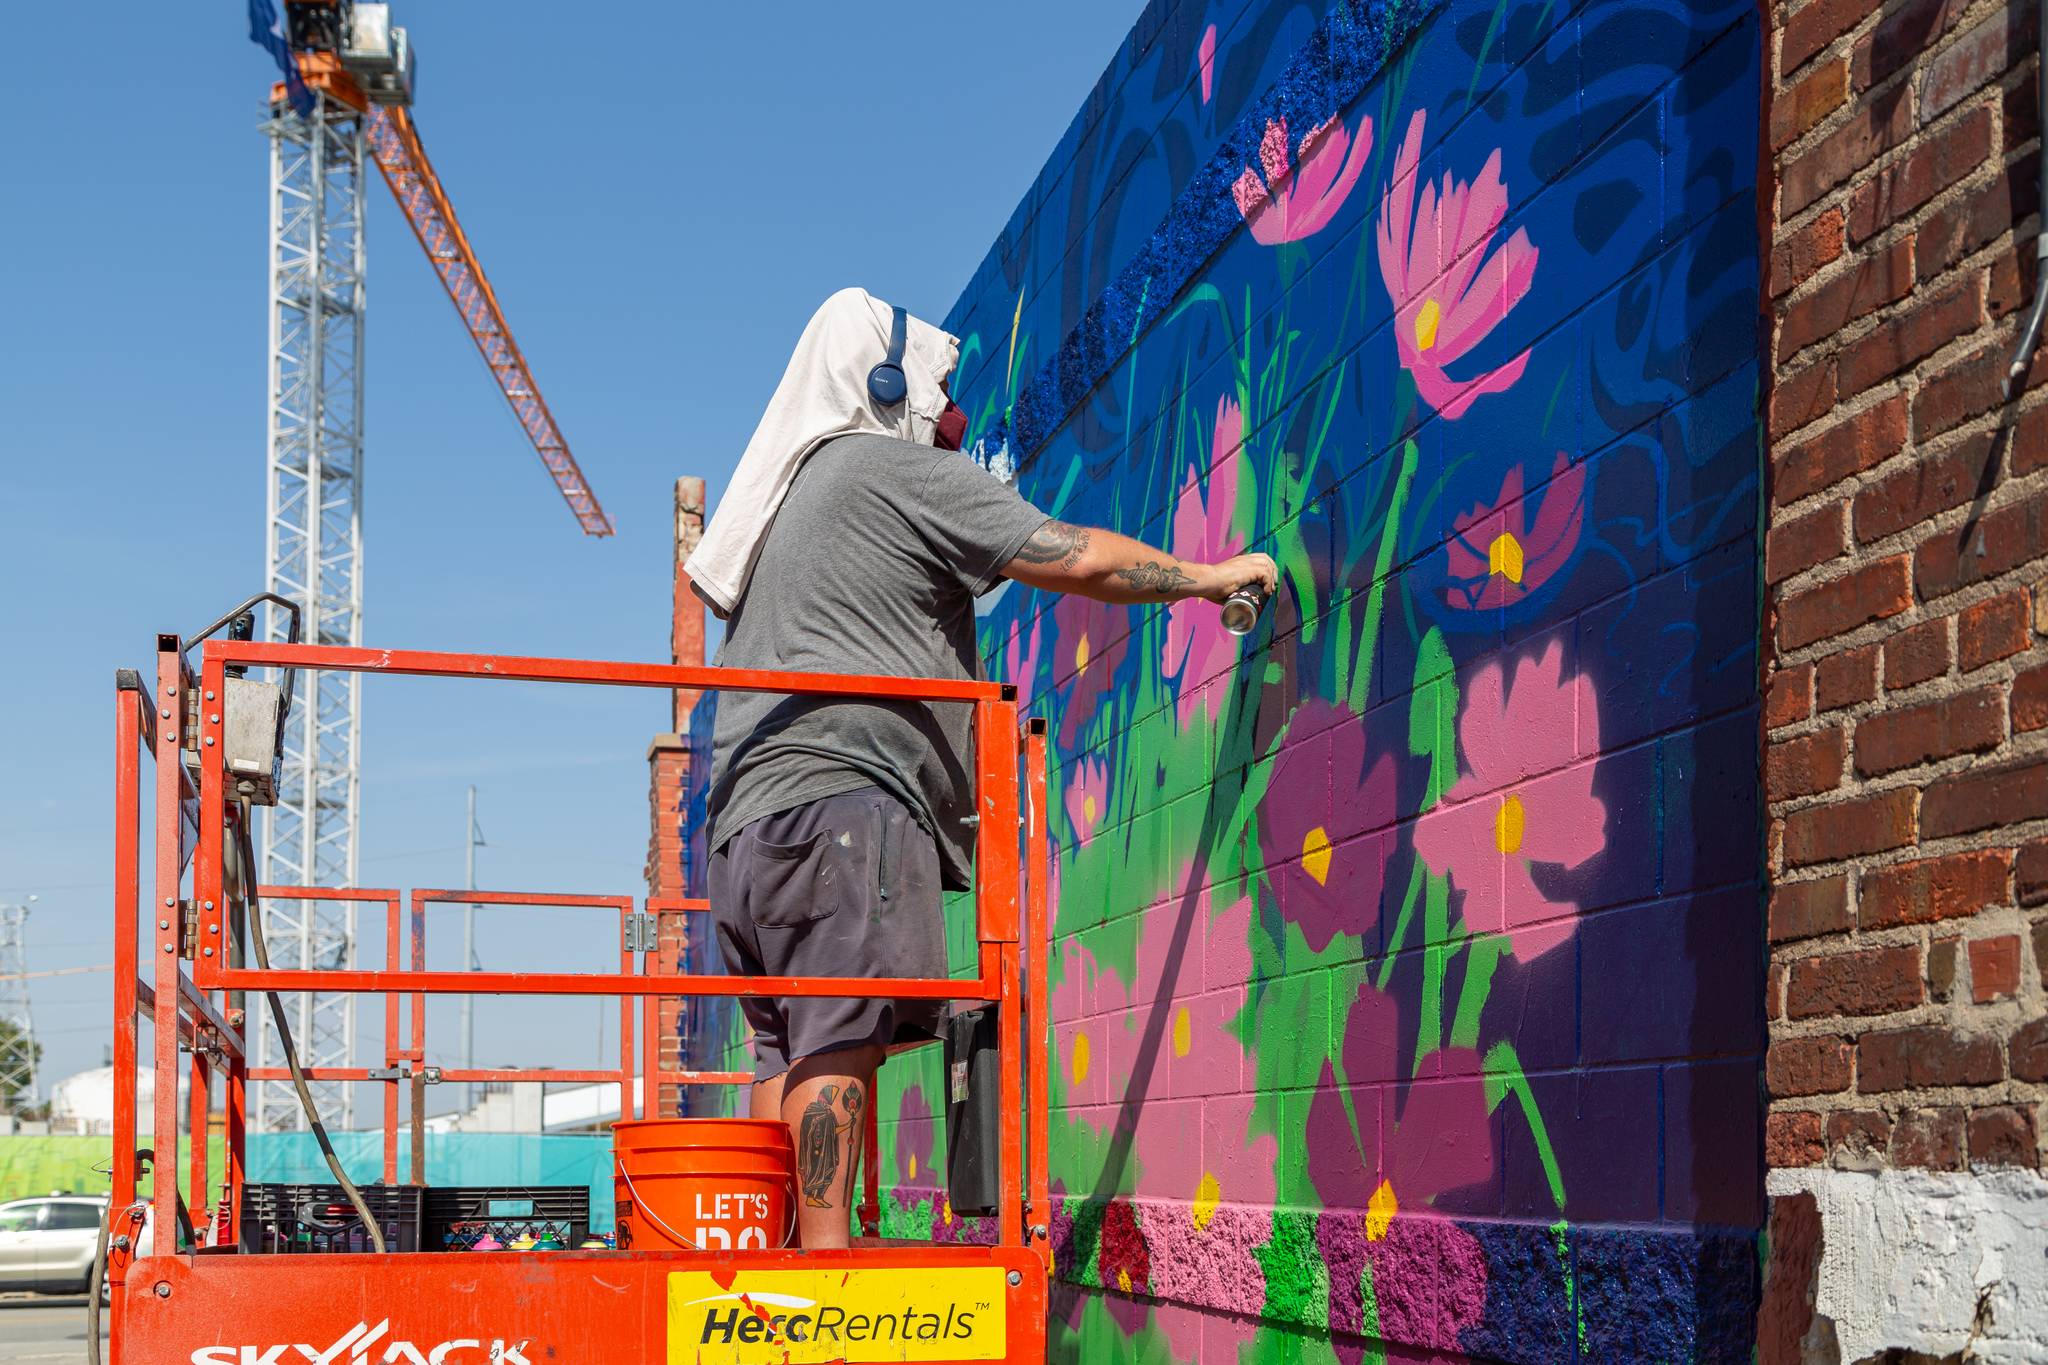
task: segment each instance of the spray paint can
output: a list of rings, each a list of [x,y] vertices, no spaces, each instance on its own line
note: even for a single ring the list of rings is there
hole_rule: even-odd
[[[1255,585],[1248,585],[1230,594],[1222,605],[1222,622],[1226,630],[1237,637],[1247,635],[1255,628],[1258,618],[1268,599],[1268,594]]]

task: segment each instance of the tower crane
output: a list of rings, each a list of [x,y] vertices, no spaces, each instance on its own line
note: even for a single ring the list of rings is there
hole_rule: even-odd
[[[391,5],[360,0],[281,0],[249,0],[250,38],[272,54],[283,76],[270,93],[269,357],[266,576],[268,591],[300,603],[309,643],[352,646],[362,644],[363,361],[365,282],[365,166],[374,164],[412,228],[497,386],[584,533],[604,537],[614,530],[558,428],[424,149],[411,115],[414,57],[406,29],[392,23]],[[263,884],[355,886],[359,784],[359,674],[319,673],[284,740],[276,804],[265,823],[260,858]],[[356,966],[354,903],[272,900],[266,929],[280,968]],[[304,994],[297,998],[291,1029],[308,1066],[351,1066],[355,996]],[[250,1121],[258,1128],[301,1127],[304,1114],[289,1089],[262,1084],[252,1098]],[[346,1086],[315,1086],[323,1113],[344,1128],[352,1118]],[[267,1024],[257,1035],[256,1065],[279,1065],[279,1040]],[[284,639],[284,621],[273,613],[267,638]]]

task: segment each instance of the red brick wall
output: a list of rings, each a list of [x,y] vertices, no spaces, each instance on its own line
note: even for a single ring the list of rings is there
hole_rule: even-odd
[[[650,791],[650,840],[646,879],[649,897],[684,896],[682,827],[690,758],[686,738],[675,734],[659,735],[649,747]],[[662,1069],[681,1068],[680,1001],[668,998],[658,1006],[659,1056]],[[677,914],[658,914],[659,971],[671,973],[679,971],[685,940],[685,916]],[[660,1086],[655,1116],[676,1116],[676,1086]]]
[[[675,897],[687,894],[684,878],[684,803],[691,759],[687,739],[690,712],[699,693],[681,688],[674,695],[672,715],[673,732],[656,737],[650,747],[650,837],[646,876],[649,895]],[[672,580],[671,657],[675,663],[702,665],[705,660],[705,608],[692,592],[682,565],[702,535],[706,490],[702,478],[682,477],[675,484],[675,540]],[[659,1005],[660,1066],[676,1070],[682,1065],[680,1028],[683,1012],[681,1000],[668,998]],[[678,971],[687,938],[686,916],[674,913],[659,915],[660,970]],[[655,1114],[675,1117],[679,1112],[678,1087],[664,1086],[659,1089]]]
[[[1770,404],[1766,781],[1771,871],[1767,1155],[1773,1167],[1896,1165],[1953,1169],[1974,1161],[2039,1166],[2048,1058],[2042,967],[2048,960],[2048,533],[2048,412],[2031,392],[2002,405],[1998,386],[2032,293],[2037,149],[2035,2],[1810,0],[1771,6],[1769,144],[1776,180],[1768,303],[1777,368]]]

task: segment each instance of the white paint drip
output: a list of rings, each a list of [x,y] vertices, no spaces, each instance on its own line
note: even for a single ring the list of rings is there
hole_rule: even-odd
[[[1872,1173],[1796,1167],[1771,1171],[1766,1186],[1773,1197],[1805,1191],[1814,1194],[1823,1227],[1815,1312],[1833,1321],[1841,1362],[1861,1362],[1894,1347],[1997,1365],[2048,1365],[2048,1178],[2021,1168],[1991,1168],[1969,1173],[1888,1170]]]

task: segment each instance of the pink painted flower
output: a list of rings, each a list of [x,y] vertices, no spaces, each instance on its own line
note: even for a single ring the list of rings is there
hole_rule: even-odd
[[[1114,1208],[1128,1200],[1132,1224],[1103,1222],[1099,1260],[1104,1287],[1227,1312],[1256,1313],[1264,1276],[1254,1249],[1270,1239],[1278,1149],[1273,1135],[1253,1132],[1255,1096],[1237,1024],[1245,1008],[1252,901],[1241,898],[1216,911],[1207,891],[1176,897],[1147,912],[1137,931],[1134,968],[1121,970],[1098,959],[1080,936],[1061,944],[1061,979],[1053,994],[1055,1061],[1064,1096],[1063,1116],[1094,1136],[1119,1140],[1134,1155]],[[1153,1315],[1181,1360],[1197,1357],[1202,1315],[1161,1311]],[[1143,1324],[1143,1308],[1132,1315],[1111,1309],[1128,1332]],[[1142,1256],[1128,1234],[1141,1233]]]
[[[1065,789],[1065,808],[1077,843],[1087,840],[1107,817],[1109,792],[1108,767],[1103,761],[1085,758],[1076,762],[1073,777]]]
[[[1053,683],[1066,686],[1059,738],[1061,745],[1070,747],[1110,689],[1113,676],[1129,646],[1129,608],[1095,601],[1074,593],[1061,596],[1054,610],[1056,650],[1053,662]]]
[[[1215,54],[1217,45],[1217,25],[1211,22],[1204,31],[1199,44],[1198,58],[1202,104],[1207,105],[1212,98]]]
[[[1309,949],[1320,953],[1337,934],[1363,934],[1377,921],[1385,869],[1391,850],[1397,793],[1397,770],[1389,749],[1384,749],[1370,762],[1366,724],[1343,706],[1318,698],[1303,703],[1293,716],[1260,807],[1259,836],[1270,885],[1282,917],[1300,926]]]
[[[1597,694],[1588,676],[1563,677],[1563,642],[1554,640],[1538,659],[1521,661],[1510,684],[1498,659],[1473,675],[1457,724],[1466,772],[1417,824],[1413,843],[1422,860],[1463,894],[1464,923],[1476,932],[1508,933],[1516,957],[1530,961],[1567,943],[1574,934],[1579,907],[1571,901],[1551,901],[1536,885],[1530,870],[1533,862],[1576,868],[1605,847],[1607,809],[1592,789],[1599,745]]]
[[[1489,1265],[1475,1237],[1429,1208],[1443,1194],[1491,1179],[1497,1165],[1479,1054],[1465,1049],[1444,1049],[1425,1058],[1412,1079],[1403,1065],[1398,1004],[1369,985],[1362,985],[1349,1011],[1342,1051],[1346,1079],[1340,1084],[1328,1059],[1310,1104],[1303,1141],[1310,1178],[1327,1207],[1317,1224],[1317,1241],[1330,1275],[1329,1326],[1333,1333],[1374,1335],[1435,1351],[1459,1352],[1461,1332],[1483,1316]],[[1377,1320],[1366,1323],[1361,1278],[1370,1266]],[[1363,1348],[1339,1342],[1338,1360],[1355,1365]]]
[[[1242,420],[1239,405],[1227,398],[1219,400],[1213,449],[1218,459],[1210,474],[1206,503],[1192,464],[1175,509],[1172,549],[1176,556],[1199,563],[1214,563],[1243,552],[1245,538],[1231,528],[1237,498],[1238,458],[1235,453],[1241,444]],[[1222,710],[1224,690],[1207,685],[1235,666],[1239,651],[1238,641],[1222,625],[1220,604],[1198,598],[1186,598],[1169,605],[1161,665],[1163,676],[1179,680],[1176,714],[1184,727],[1199,710],[1207,709],[1212,719]]]
[[[1528,522],[1521,463],[1517,462],[1509,470],[1493,507],[1475,507],[1469,514],[1455,519],[1453,534],[1447,544],[1449,585],[1445,597],[1453,608],[1490,609],[1513,605],[1545,583],[1571,556],[1584,522],[1584,465],[1571,465],[1565,452],[1558,453],[1551,481],[1542,493],[1533,525]]]
[[[1372,120],[1362,114],[1355,135],[1347,131],[1339,116],[1314,127],[1301,141],[1295,163],[1289,165],[1287,122],[1283,119],[1269,121],[1259,150],[1265,178],[1248,166],[1232,187],[1233,197],[1256,242],[1269,246],[1305,239],[1332,223],[1369,159],[1372,143]]]
[[[902,1091],[897,1122],[893,1136],[899,1186],[926,1190],[943,1184],[942,1174],[932,1169],[936,1125],[933,1112],[920,1084],[912,1084]]]
[[[1459,418],[1481,394],[1503,392],[1521,376],[1528,357],[1527,351],[1497,368],[1468,379],[1454,379],[1444,372],[1496,328],[1530,288],[1539,255],[1520,228],[1490,257],[1487,251],[1508,207],[1496,148],[1474,183],[1456,182],[1446,170],[1440,187],[1422,183],[1417,205],[1416,185],[1425,118],[1419,109],[1412,119],[1383,200],[1378,232],[1378,251],[1383,278],[1396,309],[1395,337],[1402,364],[1411,372],[1421,399],[1448,419]]]
[[[1211,465],[1215,465],[1239,451],[1243,442],[1243,420],[1241,406],[1228,394],[1219,398],[1210,451]],[[1233,461],[1231,476],[1233,493],[1235,488],[1235,470]],[[1226,512],[1234,509],[1226,508]]]
[[[1028,711],[1035,691],[1037,665],[1041,641],[1039,618],[1033,617],[1030,621],[1018,620],[1011,623],[1007,636],[1004,655],[1004,680],[1016,686],[1019,712]]]

